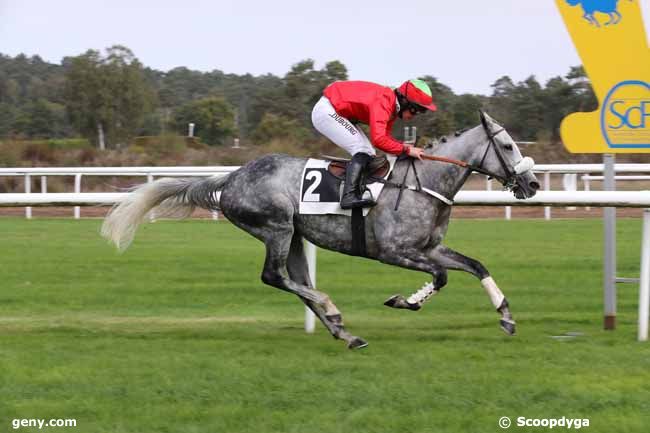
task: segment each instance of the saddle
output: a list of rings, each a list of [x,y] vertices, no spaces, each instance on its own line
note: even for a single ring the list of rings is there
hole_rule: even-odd
[[[382,179],[386,176],[390,169],[390,165],[388,160],[385,155],[381,155],[381,156],[373,158],[368,165],[365,172],[365,180]],[[331,162],[328,168],[328,172],[339,180],[345,180],[347,165],[349,163],[350,159],[336,157],[332,156],[322,155],[322,158]]]

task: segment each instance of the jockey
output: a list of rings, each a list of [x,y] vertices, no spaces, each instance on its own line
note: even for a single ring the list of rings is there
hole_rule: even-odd
[[[423,149],[408,145],[391,137],[392,127],[396,119],[410,120],[417,114],[436,110],[429,87],[423,80],[413,79],[405,82],[395,90],[375,83],[360,81],[338,81],[331,84],[324,90],[323,95],[313,108],[312,121],[315,128],[333,142],[351,154],[352,158],[348,167],[340,206],[344,209],[372,206],[376,204],[373,200],[363,198],[360,183],[362,173],[375,154],[375,147],[387,153],[398,155],[406,154],[411,157],[422,159]],[[370,140],[355,124],[359,122],[366,124],[370,127]]]

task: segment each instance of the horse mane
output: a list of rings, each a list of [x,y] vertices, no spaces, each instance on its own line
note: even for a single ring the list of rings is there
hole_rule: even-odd
[[[423,147],[426,149],[430,149],[434,148],[437,144],[442,143],[446,143],[450,139],[459,137],[463,134],[473,128],[464,128],[451,133],[431,140]]]

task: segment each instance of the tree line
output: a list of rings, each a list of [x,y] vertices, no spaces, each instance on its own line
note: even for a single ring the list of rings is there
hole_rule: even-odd
[[[205,143],[218,146],[231,143],[235,136],[248,145],[262,144],[274,139],[311,140],[317,135],[310,122],[311,109],[329,83],[348,78],[347,68],[339,61],[330,61],[318,70],[311,58],[298,62],[282,77],[270,74],[260,76],[228,74],[218,70],[203,72],[178,67],[166,72],[151,69],[142,64],[128,47],[116,45],[102,51],[90,50],[77,56],[65,57],[60,64],[48,63],[38,56],[29,57],[22,54],[13,57],[0,54],[0,137],[35,138],[85,137],[100,147],[116,147],[127,144],[133,137],[171,134],[186,135],[189,122],[196,124],[196,134]],[[508,76],[499,77],[492,85],[492,95],[457,94],[430,74],[420,77],[430,85],[439,109],[434,115],[422,116],[409,125],[417,126],[419,136],[433,138],[476,125],[478,108],[486,110],[503,124],[517,140],[559,142],[559,124],[567,113],[597,109],[597,101],[582,66],[571,67],[566,75],[552,78],[543,85],[533,76],[516,83]],[[396,130],[404,126],[397,121]]]

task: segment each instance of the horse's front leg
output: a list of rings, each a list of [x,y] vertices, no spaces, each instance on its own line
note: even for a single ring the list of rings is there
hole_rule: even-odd
[[[407,309],[414,311],[419,310],[426,301],[433,296],[439,293],[440,289],[447,284],[447,270],[430,258],[426,251],[401,251],[400,255],[392,254],[385,254],[378,258],[380,261],[408,269],[420,271],[428,273],[432,275],[433,281],[425,284],[422,288],[407,297],[400,294],[393,295],[383,303],[391,308]]]
[[[510,335],[515,335],[516,331],[516,327],[515,322],[509,309],[508,301],[487,270],[480,262],[476,260],[463,255],[441,244],[431,249],[430,257],[441,265],[448,269],[464,271],[470,273],[478,278],[489,297],[496,310],[501,314],[500,325],[504,332]]]

